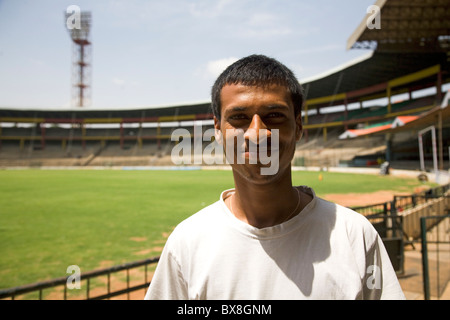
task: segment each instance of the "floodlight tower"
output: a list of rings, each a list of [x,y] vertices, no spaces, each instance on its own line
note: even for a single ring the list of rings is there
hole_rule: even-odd
[[[90,39],[91,17],[91,12],[74,12],[78,15],[74,18],[74,14],[66,13],[66,22],[70,19],[79,19],[74,25],[68,28],[72,41],[72,105],[79,107],[87,106],[90,104],[91,74],[91,43]]]

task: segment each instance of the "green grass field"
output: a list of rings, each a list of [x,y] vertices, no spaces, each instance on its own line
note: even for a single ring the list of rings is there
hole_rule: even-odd
[[[158,255],[165,242],[165,237],[175,225],[205,206],[217,200],[221,191],[233,187],[231,171],[152,171],[98,170],[0,170],[0,288],[6,288],[64,276],[68,265],[78,265],[83,272]],[[402,179],[384,176],[323,172],[323,181],[319,181],[317,172],[293,172],[293,180],[295,185],[308,185],[314,188],[319,196],[331,193],[364,193],[382,190],[409,192],[422,183],[413,179]]]

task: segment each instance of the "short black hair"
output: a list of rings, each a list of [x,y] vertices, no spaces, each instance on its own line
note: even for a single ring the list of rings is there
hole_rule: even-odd
[[[262,55],[258,55],[254,54],[243,58],[230,65],[222,73],[216,80],[212,88],[211,93],[212,102],[211,106],[214,115],[217,119],[221,119],[221,90],[225,85],[234,84],[240,84],[248,86],[262,86],[279,85],[286,86],[291,95],[292,102],[294,106],[295,116],[301,113],[303,101],[303,90],[301,85],[291,70],[275,59]]]

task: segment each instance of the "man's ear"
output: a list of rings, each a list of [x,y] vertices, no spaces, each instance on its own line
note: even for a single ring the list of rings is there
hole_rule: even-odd
[[[215,115],[214,117],[214,121],[215,137],[215,141],[220,144],[223,144],[223,138],[222,133],[220,129],[220,121]]]
[[[215,116],[213,116],[214,124],[214,128],[218,130],[220,130],[220,120]]]
[[[299,141],[302,137],[303,133],[303,129],[302,122],[301,111],[296,117],[296,133],[295,131],[296,137],[296,141]]]

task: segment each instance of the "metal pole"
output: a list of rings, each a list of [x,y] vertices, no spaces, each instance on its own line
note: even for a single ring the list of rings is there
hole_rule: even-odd
[[[442,171],[444,170],[443,145],[442,123],[442,110],[439,110],[438,115],[438,141],[439,149],[438,147],[439,155],[439,161],[440,167],[439,165],[439,170]]]
[[[423,150],[423,145],[422,136],[420,133],[418,137],[419,143],[419,147],[420,163],[420,167],[421,171],[425,171],[424,159]]]
[[[431,126],[419,131],[418,135],[419,141],[419,151],[420,155],[421,171],[425,171],[424,159],[423,146],[422,135],[428,131],[432,131],[432,145],[433,159],[433,163],[434,171],[437,179],[438,171],[437,155],[436,144],[436,139],[435,126]]]
[[[426,232],[427,234],[426,225],[426,221],[425,217],[421,217],[420,220],[421,235],[422,257],[422,262],[423,282],[424,296],[424,300],[430,300],[430,292],[429,273],[428,256],[427,247]]]
[[[433,159],[433,163],[434,169],[436,176],[438,173],[438,167],[437,154],[436,139],[436,135],[435,128],[436,127],[432,126],[432,141]]]
[[[79,106],[82,107],[84,106],[83,97],[84,97],[83,93],[84,87],[84,45],[82,42],[79,46],[80,53],[79,60],[78,65],[79,63]]]

